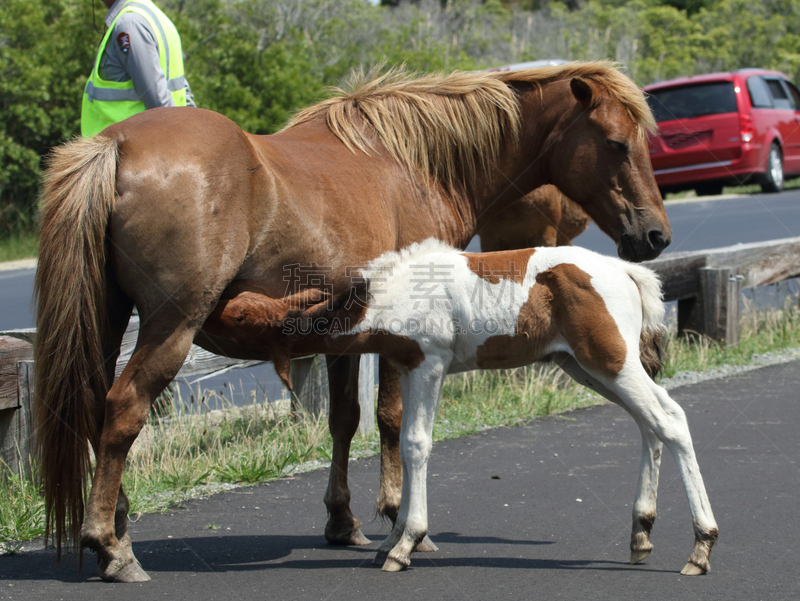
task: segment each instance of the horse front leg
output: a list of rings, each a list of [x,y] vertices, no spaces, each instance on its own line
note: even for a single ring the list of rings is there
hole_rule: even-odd
[[[403,478],[402,465],[400,453],[400,436],[402,416],[402,397],[399,380],[399,373],[381,356],[379,362],[379,385],[377,419],[380,435],[381,461],[380,482],[377,506],[378,515],[391,520],[393,527],[396,522],[401,501]],[[427,535],[414,549],[419,552],[429,552],[438,551],[438,548]]]
[[[359,356],[327,356],[327,360],[330,394],[329,427],[333,443],[332,458],[328,484],[324,499],[329,516],[325,530],[326,541],[334,545],[365,545],[371,543],[361,532],[360,523],[352,513],[350,507],[351,494],[348,485],[348,465],[351,442],[357,430],[360,418],[360,409],[358,393]]]

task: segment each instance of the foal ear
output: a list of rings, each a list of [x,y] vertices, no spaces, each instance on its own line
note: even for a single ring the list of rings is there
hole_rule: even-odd
[[[584,106],[588,106],[591,102],[593,94],[593,91],[589,83],[580,77],[575,77],[571,79],[570,84],[571,90],[576,99]]]

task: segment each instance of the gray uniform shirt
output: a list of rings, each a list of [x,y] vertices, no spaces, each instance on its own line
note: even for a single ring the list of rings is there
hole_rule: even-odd
[[[99,76],[106,81],[121,82],[132,80],[134,88],[147,109],[158,107],[174,106],[173,98],[166,85],[166,76],[160,65],[157,39],[147,20],[139,14],[129,12],[124,14],[117,20],[101,57],[99,68]],[[125,0],[116,0],[105,18],[106,27],[110,27],[123,7]],[[187,106],[196,106],[187,79],[186,88]]]

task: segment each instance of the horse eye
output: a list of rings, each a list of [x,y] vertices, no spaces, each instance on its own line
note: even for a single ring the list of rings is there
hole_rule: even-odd
[[[606,144],[612,149],[624,153],[628,153],[628,147],[626,143],[614,140],[608,139]]]

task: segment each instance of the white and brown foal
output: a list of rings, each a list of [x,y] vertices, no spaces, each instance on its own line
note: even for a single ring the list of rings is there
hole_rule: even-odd
[[[659,343],[664,313],[659,280],[651,270],[575,247],[540,248],[477,254],[462,253],[434,239],[380,256],[361,271],[363,278],[349,292],[324,302],[292,302],[280,309],[265,310],[264,298],[242,296],[221,308],[216,318],[232,327],[246,323],[248,331],[281,319],[288,353],[323,352],[335,354],[373,352],[384,354],[401,373],[403,412],[400,443],[403,473],[402,499],[397,520],[390,535],[380,547],[376,559],[386,571],[399,571],[410,565],[410,554],[427,534],[426,473],[436,409],[446,374],[470,370],[517,367],[544,360],[554,360],[574,379],[628,410],[641,430],[643,446],[633,517],[631,564],[643,560],[652,549],[649,537],[656,515],[656,498],[662,442],[676,458],[693,516],[695,546],[682,574],[703,574],[709,570],[709,554],[718,532],[696,459],[685,415],[680,406],[650,377],[660,368]]]

